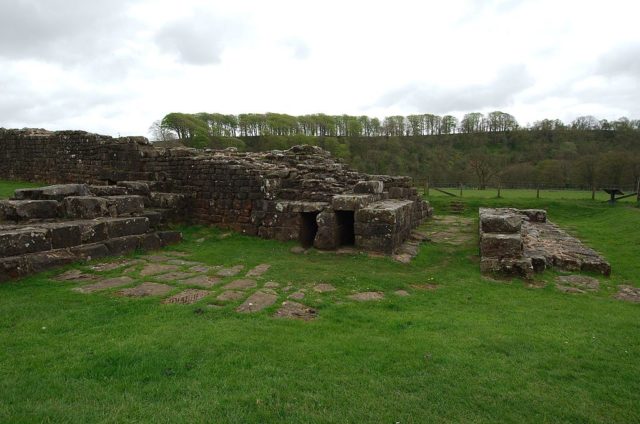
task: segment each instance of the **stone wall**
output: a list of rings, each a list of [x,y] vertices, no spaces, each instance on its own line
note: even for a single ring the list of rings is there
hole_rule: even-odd
[[[391,253],[408,237],[410,231],[432,212],[430,206],[420,198],[409,177],[376,176],[359,173],[332,159],[328,152],[314,146],[297,146],[288,150],[259,153],[239,153],[231,151],[207,151],[184,148],[156,148],[142,137],[115,138],[77,131],[11,130],[0,129],[0,178],[59,183],[85,183],[104,185],[143,180],[149,185],[159,186],[158,191],[184,194],[186,203],[180,216],[194,222],[221,226],[252,235],[283,240],[301,240],[312,236],[311,244],[319,248],[332,249],[345,243],[365,249]]]

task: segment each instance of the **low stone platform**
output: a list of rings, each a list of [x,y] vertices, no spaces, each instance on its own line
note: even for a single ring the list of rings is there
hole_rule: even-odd
[[[147,187],[147,196],[132,194],[127,186],[90,186],[83,184],[68,184],[29,189],[16,190],[13,199],[0,201],[0,282],[21,277],[53,267],[81,260],[87,260],[130,253],[137,249],[146,250],[157,249],[181,240],[180,233],[172,231],[158,231],[163,219],[152,221],[145,209],[145,204],[161,204],[153,201],[148,186],[141,181],[132,185],[140,192],[140,187]]]
[[[553,267],[568,271],[596,272],[608,276],[611,271],[610,264],[595,251],[547,220],[546,211],[535,209],[523,210],[508,208],[481,208],[479,212],[480,218],[479,228],[480,234],[481,270],[484,273],[496,273],[531,278],[534,272],[542,272],[547,268]]]

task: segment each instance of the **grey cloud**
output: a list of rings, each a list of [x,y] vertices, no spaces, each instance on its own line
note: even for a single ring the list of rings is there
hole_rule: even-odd
[[[16,0],[0,2],[0,57],[18,59],[36,59],[56,62],[88,60],[87,58],[105,54],[120,40],[126,37],[127,29],[130,22],[126,15],[127,5],[132,1],[120,0],[113,0],[102,2],[75,0]]]
[[[376,106],[384,107],[401,106],[424,112],[437,113],[445,113],[453,111],[468,111],[486,108],[500,108],[511,104],[515,95],[532,85],[534,81],[525,66],[519,65],[503,69],[494,80],[486,84],[463,86],[452,89],[444,89],[435,84],[431,85],[413,83],[384,95],[376,102]]]
[[[240,20],[221,19],[208,13],[197,13],[192,16],[175,21],[165,26],[157,33],[155,41],[162,50],[175,55],[182,62],[194,65],[220,64],[222,54],[227,47],[238,39],[242,31],[242,25]]]

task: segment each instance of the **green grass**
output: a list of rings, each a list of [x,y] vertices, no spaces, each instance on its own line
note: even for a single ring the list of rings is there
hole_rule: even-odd
[[[39,187],[43,185],[39,183],[26,182],[22,181],[12,181],[0,180],[0,199],[6,199],[12,197],[14,193],[14,190],[21,188],[26,188]]]
[[[478,204],[549,208],[551,219],[564,225],[606,255],[614,270],[610,279],[601,278],[601,292],[582,295],[562,294],[550,284],[544,289],[529,289],[520,281],[495,282],[479,276],[476,240],[464,246],[424,244],[418,256],[409,266],[360,254],[338,255],[313,251],[305,256],[288,252],[294,244],[241,236],[220,237],[222,231],[201,227],[184,227],[186,241],[175,248],[191,254],[188,258],[216,265],[271,263],[272,267],[261,280],[305,286],[326,281],[338,287],[337,292],[308,296],[303,302],[318,308],[319,318],[308,323],[271,318],[278,304],[256,315],[239,315],[233,311],[239,301],[220,309],[205,308],[211,298],[194,305],[160,305],[158,299],[133,300],[114,296],[112,292],[84,295],[69,290],[76,284],[51,281],[59,269],[0,286],[0,422],[266,422],[315,423],[326,422],[377,423],[474,422],[627,423],[640,421],[640,306],[611,299],[618,283],[640,284],[640,209],[627,206],[612,207],[592,201],[483,199],[466,197],[467,215],[476,217]],[[364,290],[385,291],[385,301],[366,303],[350,302],[345,295]],[[439,289],[427,292],[410,287],[417,283],[436,283]],[[437,212],[443,212],[451,199],[433,197]],[[392,295],[397,288],[412,292],[406,299]],[[551,283],[556,274],[548,271],[542,278]]]

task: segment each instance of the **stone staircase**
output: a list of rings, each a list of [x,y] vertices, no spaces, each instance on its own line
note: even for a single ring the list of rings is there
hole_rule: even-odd
[[[38,272],[48,268],[81,260],[89,260],[106,256],[127,254],[137,249],[152,250],[182,240],[179,232],[162,230],[166,224],[185,213],[187,205],[185,195],[155,190],[167,189],[163,185],[148,181],[126,181],[114,186],[92,186],[81,184],[65,184],[32,189],[18,189],[11,200],[0,200],[0,282]]]

